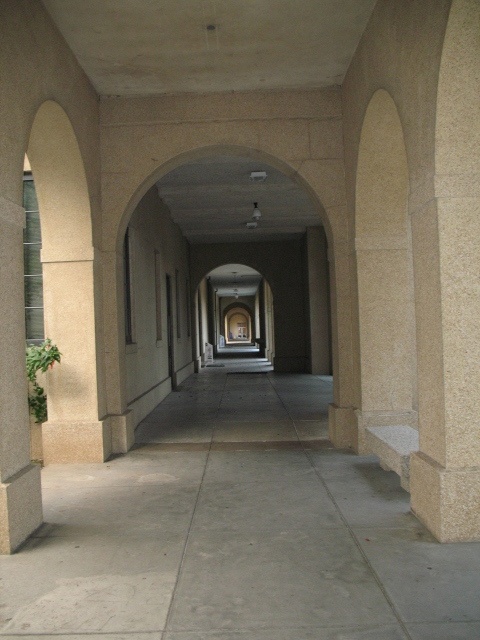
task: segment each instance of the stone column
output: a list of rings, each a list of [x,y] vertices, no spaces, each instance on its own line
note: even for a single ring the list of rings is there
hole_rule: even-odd
[[[334,246],[329,248],[331,306],[332,346],[332,358],[334,389],[333,403],[329,407],[329,438],[336,447],[356,447],[356,436],[354,408],[353,370],[351,278],[349,261],[348,242],[344,242],[336,242]]]
[[[309,306],[311,342],[311,373],[319,375],[330,375],[330,346],[331,342],[329,326],[328,272],[327,244],[324,230],[320,227],[308,227],[306,236],[307,246],[308,276]]]
[[[27,384],[25,368],[25,319],[23,285],[23,229],[25,217],[23,208],[0,197],[0,306],[2,310],[0,326],[2,365],[0,372],[0,553],[12,553],[42,522],[40,466],[30,463],[29,423],[27,397]]]
[[[266,297],[265,292],[266,284],[264,279],[262,279],[257,293],[258,297],[259,309],[258,319],[259,325],[259,333],[260,343],[259,356],[263,358],[266,357]]]
[[[44,423],[42,432],[44,459],[45,463],[104,462],[112,452],[111,424],[107,417],[103,380],[103,343],[101,297],[102,286],[100,261],[93,248],[80,255],[71,255],[61,247],[53,247],[48,252],[42,251],[45,323],[45,335],[55,342],[62,354],[61,364],[48,373],[48,421]]]
[[[125,453],[131,448],[134,442],[134,428],[131,411],[127,407],[125,359],[125,325],[123,291],[123,255],[114,251],[106,251],[102,253],[103,271],[103,306],[105,363],[106,409],[110,421],[113,453]]]
[[[436,178],[436,200],[430,199],[411,216],[413,228],[419,386],[419,425],[420,451],[411,456],[411,509],[441,542],[480,540],[480,439],[479,416],[480,386],[480,289],[479,285],[480,243],[480,183],[478,177],[472,176]]]

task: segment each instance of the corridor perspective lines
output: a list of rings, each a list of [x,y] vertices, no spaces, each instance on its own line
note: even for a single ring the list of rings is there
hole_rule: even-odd
[[[16,555],[0,558],[2,597],[0,636],[10,639],[143,640],[476,640],[480,637],[480,544],[439,545],[409,511],[409,498],[394,473],[382,471],[376,458],[333,449],[328,440],[327,410],[332,390],[331,377],[302,374],[274,374],[266,362],[250,358],[216,360],[224,366],[207,368],[189,378],[138,425],[135,449],[104,464],[51,465],[42,470],[45,524]]]

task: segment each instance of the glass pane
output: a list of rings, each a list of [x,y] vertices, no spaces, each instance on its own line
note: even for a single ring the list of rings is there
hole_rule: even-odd
[[[38,211],[38,204],[33,180],[24,180],[23,202],[24,208],[28,211]]]
[[[44,339],[44,330],[43,309],[26,309],[26,334],[27,340],[40,340]]]
[[[42,275],[42,269],[40,259],[40,244],[34,245],[24,245],[24,275]]]
[[[25,276],[25,307],[43,307],[43,295],[42,276]]]
[[[24,242],[31,243],[41,243],[40,217],[38,211],[26,212],[26,228],[24,231]]]

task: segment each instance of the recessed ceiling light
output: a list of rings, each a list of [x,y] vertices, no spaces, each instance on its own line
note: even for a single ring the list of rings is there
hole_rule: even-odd
[[[267,177],[267,173],[264,171],[252,171],[250,175],[250,179],[254,182],[263,182],[265,181]]]

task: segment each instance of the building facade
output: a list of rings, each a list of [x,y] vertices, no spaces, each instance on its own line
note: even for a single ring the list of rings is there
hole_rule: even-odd
[[[332,443],[366,453],[366,429],[380,425],[405,425],[419,431],[419,447],[410,460],[411,509],[440,541],[480,540],[480,369],[480,73],[480,6],[477,0],[378,0],[341,86],[312,89],[144,96],[99,96],[39,0],[5,0],[0,4],[1,55],[0,274],[2,363],[0,385],[0,550],[8,554],[42,523],[39,467],[30,462],[25,364],[22,178],[26,154],[35,179],[41,222],[46,335],[59,345],[64,359],[48,376],[49,417],[42,430],[45,462],[101,462],[132,447],[134,427],[168,392],[200,366],[206,336],[207,274],[221,264],[238,263],[259,271],[268,283],[274,304],[274,358],[277,371],[329,372],[330,350],[335,393],[329,416]],[[282,243],[189,243],[171,217],[155,186],[169,172],[188,163],[220,155],[249,159],[274,167],[307,193],[319,216],[303,238]],[[134,319],[131,340],[125,340],[124,250],[127,227],[130,231]],[[176,317],[173,353],[168,353],[168,312]]]

